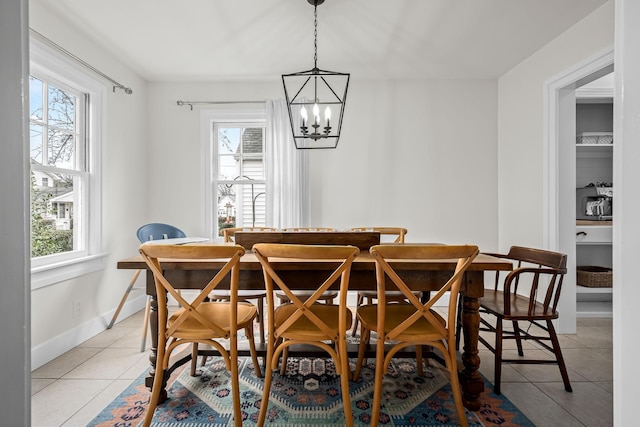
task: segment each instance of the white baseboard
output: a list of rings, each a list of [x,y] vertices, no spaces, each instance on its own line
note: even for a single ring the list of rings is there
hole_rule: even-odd
[[[91,338],[104,331],[112,319],[115,309],[81,324],[31,349],[31,370],[33,371]],[[118,317],[117,322],[128,317],[144,308],[146,303],[146,295],[142,294],[134,298],[130,298],[123,307]]]

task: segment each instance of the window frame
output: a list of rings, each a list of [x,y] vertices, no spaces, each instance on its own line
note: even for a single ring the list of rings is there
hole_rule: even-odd
[[[79,237],[83,242],[79,250],[33,258],[31,262],[31,290],[36,289],[76,277],[105,268],[104,257],[102,219],[102,197],[103,143],[104,137],[103,124],[105,119],[107,87],[68,58],[36,38],[30,37],[30,75],[53,84],[60,84],[62,89],[70,88],[72,92],[79,92],[86,95],[80,98],[80,102],[84,102],[85,113],[79,120],[81,126],[85,126],[84,169],[80,174],[85,174],[81,188],[74,188],[81,205],[82,212],[78,227]],[[30,179],[31,168],[26,179]],[[64,173],[66,169],[59,169]]]
[[[266,139],[266,110],[235,110],[231,111],[201,110],[201,136],[203,151],[204,190],[205,212],[205,230],[210,239],[214,241],[222,241],[222,237],[218,235],[217,225],[218,217],[217,201],[218,177],[217,172],[218,156],[215,133],[218,124],[229,124],[250,127],[255,124],[265,128],[264,152],[263,157],[265,164],[265,174],[264,181],[266,192],[270,192],[270,186],[267,180],[266,170],[268,157]]]

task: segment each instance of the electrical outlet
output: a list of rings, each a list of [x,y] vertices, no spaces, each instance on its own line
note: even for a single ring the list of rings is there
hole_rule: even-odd
[[[73,319],[77,319],[80,317],[81,309],[81,303],[77,301],[72,303],[72,317]]]

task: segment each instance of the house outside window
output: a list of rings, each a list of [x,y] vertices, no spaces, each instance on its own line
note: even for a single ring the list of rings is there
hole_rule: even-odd
[[[101,193],[101,167],[102,113],[106,87],[68,59],[38,40],[32,38],[30,46],[30,151],[31,225],[32,289],[48,285],[102,268]]]

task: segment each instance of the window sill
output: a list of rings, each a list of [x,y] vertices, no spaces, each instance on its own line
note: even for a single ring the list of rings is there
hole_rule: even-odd
[[[87,274],[104,269],[105,265],[104,258],[109,254],[101,253],[58,263],[32,268],[31,273],[31,290],[35,290],[57,283]]]

